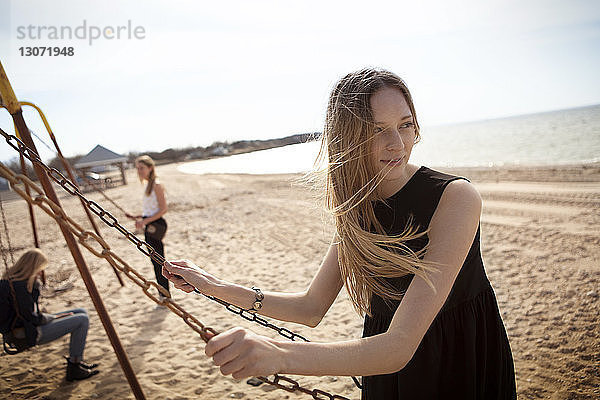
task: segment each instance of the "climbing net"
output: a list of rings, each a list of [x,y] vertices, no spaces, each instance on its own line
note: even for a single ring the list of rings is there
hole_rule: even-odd
[[[27,202],[40,208],[60,225],[70,231],[87,250],[97,257],[106,259],[108,263],[120,271],[141,288],[145,295],[158,304],[163,305],[178,316],[206,342],[213,335],[219,334],[216,330],[204,324],[171,298],[164,288],[153,281],[148,280],[124,260],[112,251],[107,242],[96,233],[86,230],[71,218],[66,215],[62,208],[48,198],[42,189],[25,175],[15,173],[0,162],[0,174],[9,181],[13,190]],[[0,128],[0,133],[9,145],[29,160],[43,169],[49,177],[71,195],[80,198],[91,211],[110,227],[114,228],[136,246],[139,251],[162,265],[166,260],[148,244],[141,240],[119,223],[115,217],[94,201],[86,198],[74,183],[69,180],[59,171],[46,165],[40,158],[37,153],[29,148],[16,136],[7,134]],[[257,377],[260,381],[289,392],[299,392],[311,396],[315,399],[350,399],[318,389],[308,389],[303,387],[296,381],[286,376],[275,374],[272,378],[261,376]],[[226,307],[226,309],[248,320],[274,330],[290,340],[300,339],[307,342],[307,339],[285,328],[277,326],[256,314],[212,296],[203,294],[206,297]],[[162,300],[151,292],[152,287],[165,296]],[[27,190],[21,189],[20,185],[34,193],[30,195]],[[358,381],[353,376],[354,380],[358,387]]]

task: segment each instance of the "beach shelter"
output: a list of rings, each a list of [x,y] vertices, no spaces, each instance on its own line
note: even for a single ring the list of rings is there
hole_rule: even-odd
[[[75,169],[81,172],[80,175],[84,176],[93,168],[110,166],[114,166],[118,167],[121,173],[121,177],[123,184],[127,184],[124,169],[125,165],[127,161],[127,157],[114,152],[100,145],[96,145],[91,151],[80,159],[74,165]]]

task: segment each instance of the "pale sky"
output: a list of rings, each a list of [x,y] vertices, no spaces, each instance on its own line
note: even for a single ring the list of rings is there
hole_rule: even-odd
[[[328,93],[337,79],[349,72],[367,65],[387,68],[403,77],[412,91],[421,126],[478,120],[567,108],[600,103],[600,8],[597,0],[513,0],[340,1],[179,1],[1,0],[0,5],[0,58],[19,100],[37,103],[45,112],[65,155],[85,154],[98,144],[120,153],[208,145],[217,140],[265,139],[321,130]],[[90,46],[89,39],[56,39],[18,38],[18,27],[82,27],[84,20],[88,29],[124,26],[143,27],[144,39],[96,39]],[[21,56],[19,48],[30,46],[74,47],[74,56]],[[29,109],[25,115],[30,128],[49,142],[40,122]],[[0,114],[1,129],[14,132],[7,112]],[[0,161],[13,157],[13,149],[0,144]],[[53,156],[38,142],[43,158]]]

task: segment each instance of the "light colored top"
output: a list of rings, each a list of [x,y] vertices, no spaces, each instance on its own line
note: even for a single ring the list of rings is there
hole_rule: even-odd
[[[153,189],[149,196],[148,194],[147,196],[145,190],[142,201],[142,214],[144,217],[148,217],[152,216],[160,211],[160,210],[156,194],[154,188]]]

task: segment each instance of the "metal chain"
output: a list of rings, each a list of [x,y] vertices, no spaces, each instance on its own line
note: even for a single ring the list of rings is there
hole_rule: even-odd
[[[301,339],[302,341],[309,342],[309,340],[302,336],[293,332],[286,328],[277,326],[271,323],[254,312],[232,304],[222,300],[213,296],[207,295],[195,289],[195,292],[204,296],[224,306],[229,311],[247,320],[276,331],[282,336],[290,340]]]
[[[84,230],[81,226],[65,214],[62,208],[46,197],[42,189],[27,177],[23,175],[16,175],[0,162],[0,174],[10,181],[14,191],[31,204],[36,205],[75,235],[83,246],[96,256],[105,259],[114,267],[121,271],[136,284],[141,287],[144,293],[156,303],[163,305],[183,319],[185,323],[198,333],[206,343],[210,338],[206,333],[218,334],[213,328],[206,326],[171,299],[167,291],[155,282],[146,280],[143,276],[112,251],[104,239],[93,232]],[[166,261],[147,243],[139,239],[119,223],[117,219],[95,202],[86,198],[81,193],[76,186],[57,170],[47,166],[43,163],[37,154],[30,149],[18,138],[5,132],[0,128],[0,134],[5,137],[8,144],[31,161],[41,166],[51,178],[70,194],[83,200],[87,207],[109,226],[115,228],[137,247],[143,254],[162,264]],[[239,315],[248,320],[277,331],[281,335],[291,340],[298,338],[308,342],[307,339],[284,328],[280,328],[253,313],[217,298],[202,294],[206,297],[223,305],[231,312]],[[348,399],[338,395],[332,395],[318,389],[310,390],[302,387],[292,379],[276,374],[273,380],[263,377],[256,377],[264,382],[288,391],[298,391],[310,395],[315,399]],[[15,185],[20,183],[33,190],[38,195],[33,198]],[[165,297],[160,299],[149,292],[152,286]],[[96,249],[86,239],[93,238],[102,249]],[[279,384],[281,380],[293,384],[289,387]],[[11,142],[16,140],[17,146]]]
[[[67,160],[63,158],[64,161],[67,161],[67,164],[71,171],[76,177],[82,179],[86,183],[91,186],[97,191],[108,201],[124,214],[127,215],[128,213],[120,206],[113,200],[104,193],[97,184],[87,178],[84,174],[80,174],[70,166],[70,164]],[[54,149],[53,149],[41,138],[32,130],[29,132],[36,137],[44,146],[54,153],[55,157],[61,158],[61,155]]]
[[[78,224],[64,213],[63,209],[45,196],[40,188],[27,177],[23,175],[16,175],[2,163],[0,163],[0,174],[10,181],[15,191],[28,202],[39,207],[62,226],[68,229],[79,241],[84,247],[97,257],[106,259],[110,264],[122,272],[143,290],[144,294],[158,304],[163,305],[180,317],[189,326],[206,342],[214,335],[219,333],[211,327],[205,325],[173,300],[167,297],[160,299],[151,293],[149,289],[154,288],[164,295],[167,294],[165,289],[153,281],[146,280],[140,273],[130,266],[123,259],[113,252],[103,238],[91,231],[86,231]],[[275,387],[291,392],[298,391],[309,395],[316,399],[339,399],[350,400],[345,397],[328,393],[319,389],[308,389],[301,386],[297,381],[285,376],[275,374],[273,379],[260,376],[256,378]],[[33,198],[15,184],[23,184],[39,194]],[[102,249],[96,249],[87,241],[92,237]],[[289,382],[290,386],[282,385],[280,381]]]
[[[80,178],[86,183],[91,186],[98,192],[108,201],[113,205],[125,215],[130,215],[125,210],[107,195],[104,192],[99,186],[99,185],[92,181],[88,179],[85,175],[86,174],[78,174],[77,171],[73,171],[76,176]]]
[[[7,134],[0,129],[0,133],[4,136],[8,144],[16,150],[20,152],[33,163],[37,164],[45,170],[48,175],[66,191],[73,196],[79,197],[91,211],[99,217],[104,223],[118,231],[137,247],[143,254],[149,257],[161,265],[165,262],[164,257],[159,254],[146,242],[136,237],[133,233],[129,231],[122,225],[118,221],[111,213],[103,209],[99,204],[92,200],[87,199],[79,190],[77,186],[64,176],[61,172],[54,168],[45,165],[38,155],[26,146],[17,137]],[[226,307],[227,310],[245,319],[259,324],[268,328],[276,331],[282,336],[292,340],[299,339],[308,342],[309,340],[300,335],[293,332],[288,329],[276,326],[265,319],[246,309],[241,308],[210,295],[205,294],[195,289],[195,292]],[[18,145],[14,145],[11,141],[15,140]],[[18,147],[23,146],[23,151]],[[39,195],[45,195],[42,191]]]
[[[266,383],[277,387],[278,388],[291,392],[300,391],[298,392],[304,393],[313,397],[313,399],[321,400],[325,399],[336,400],[334,399],[349,400],[343,396],[335,395],[331,395],[330,393],[317,389],[310,390],[302,387],[294,380],[284,376],[276,374],[274,374],[274,378],[271,380],[265,377],[256,377],[260,380]],[[281,383],[282,381],[291,384],[288,386]]]

